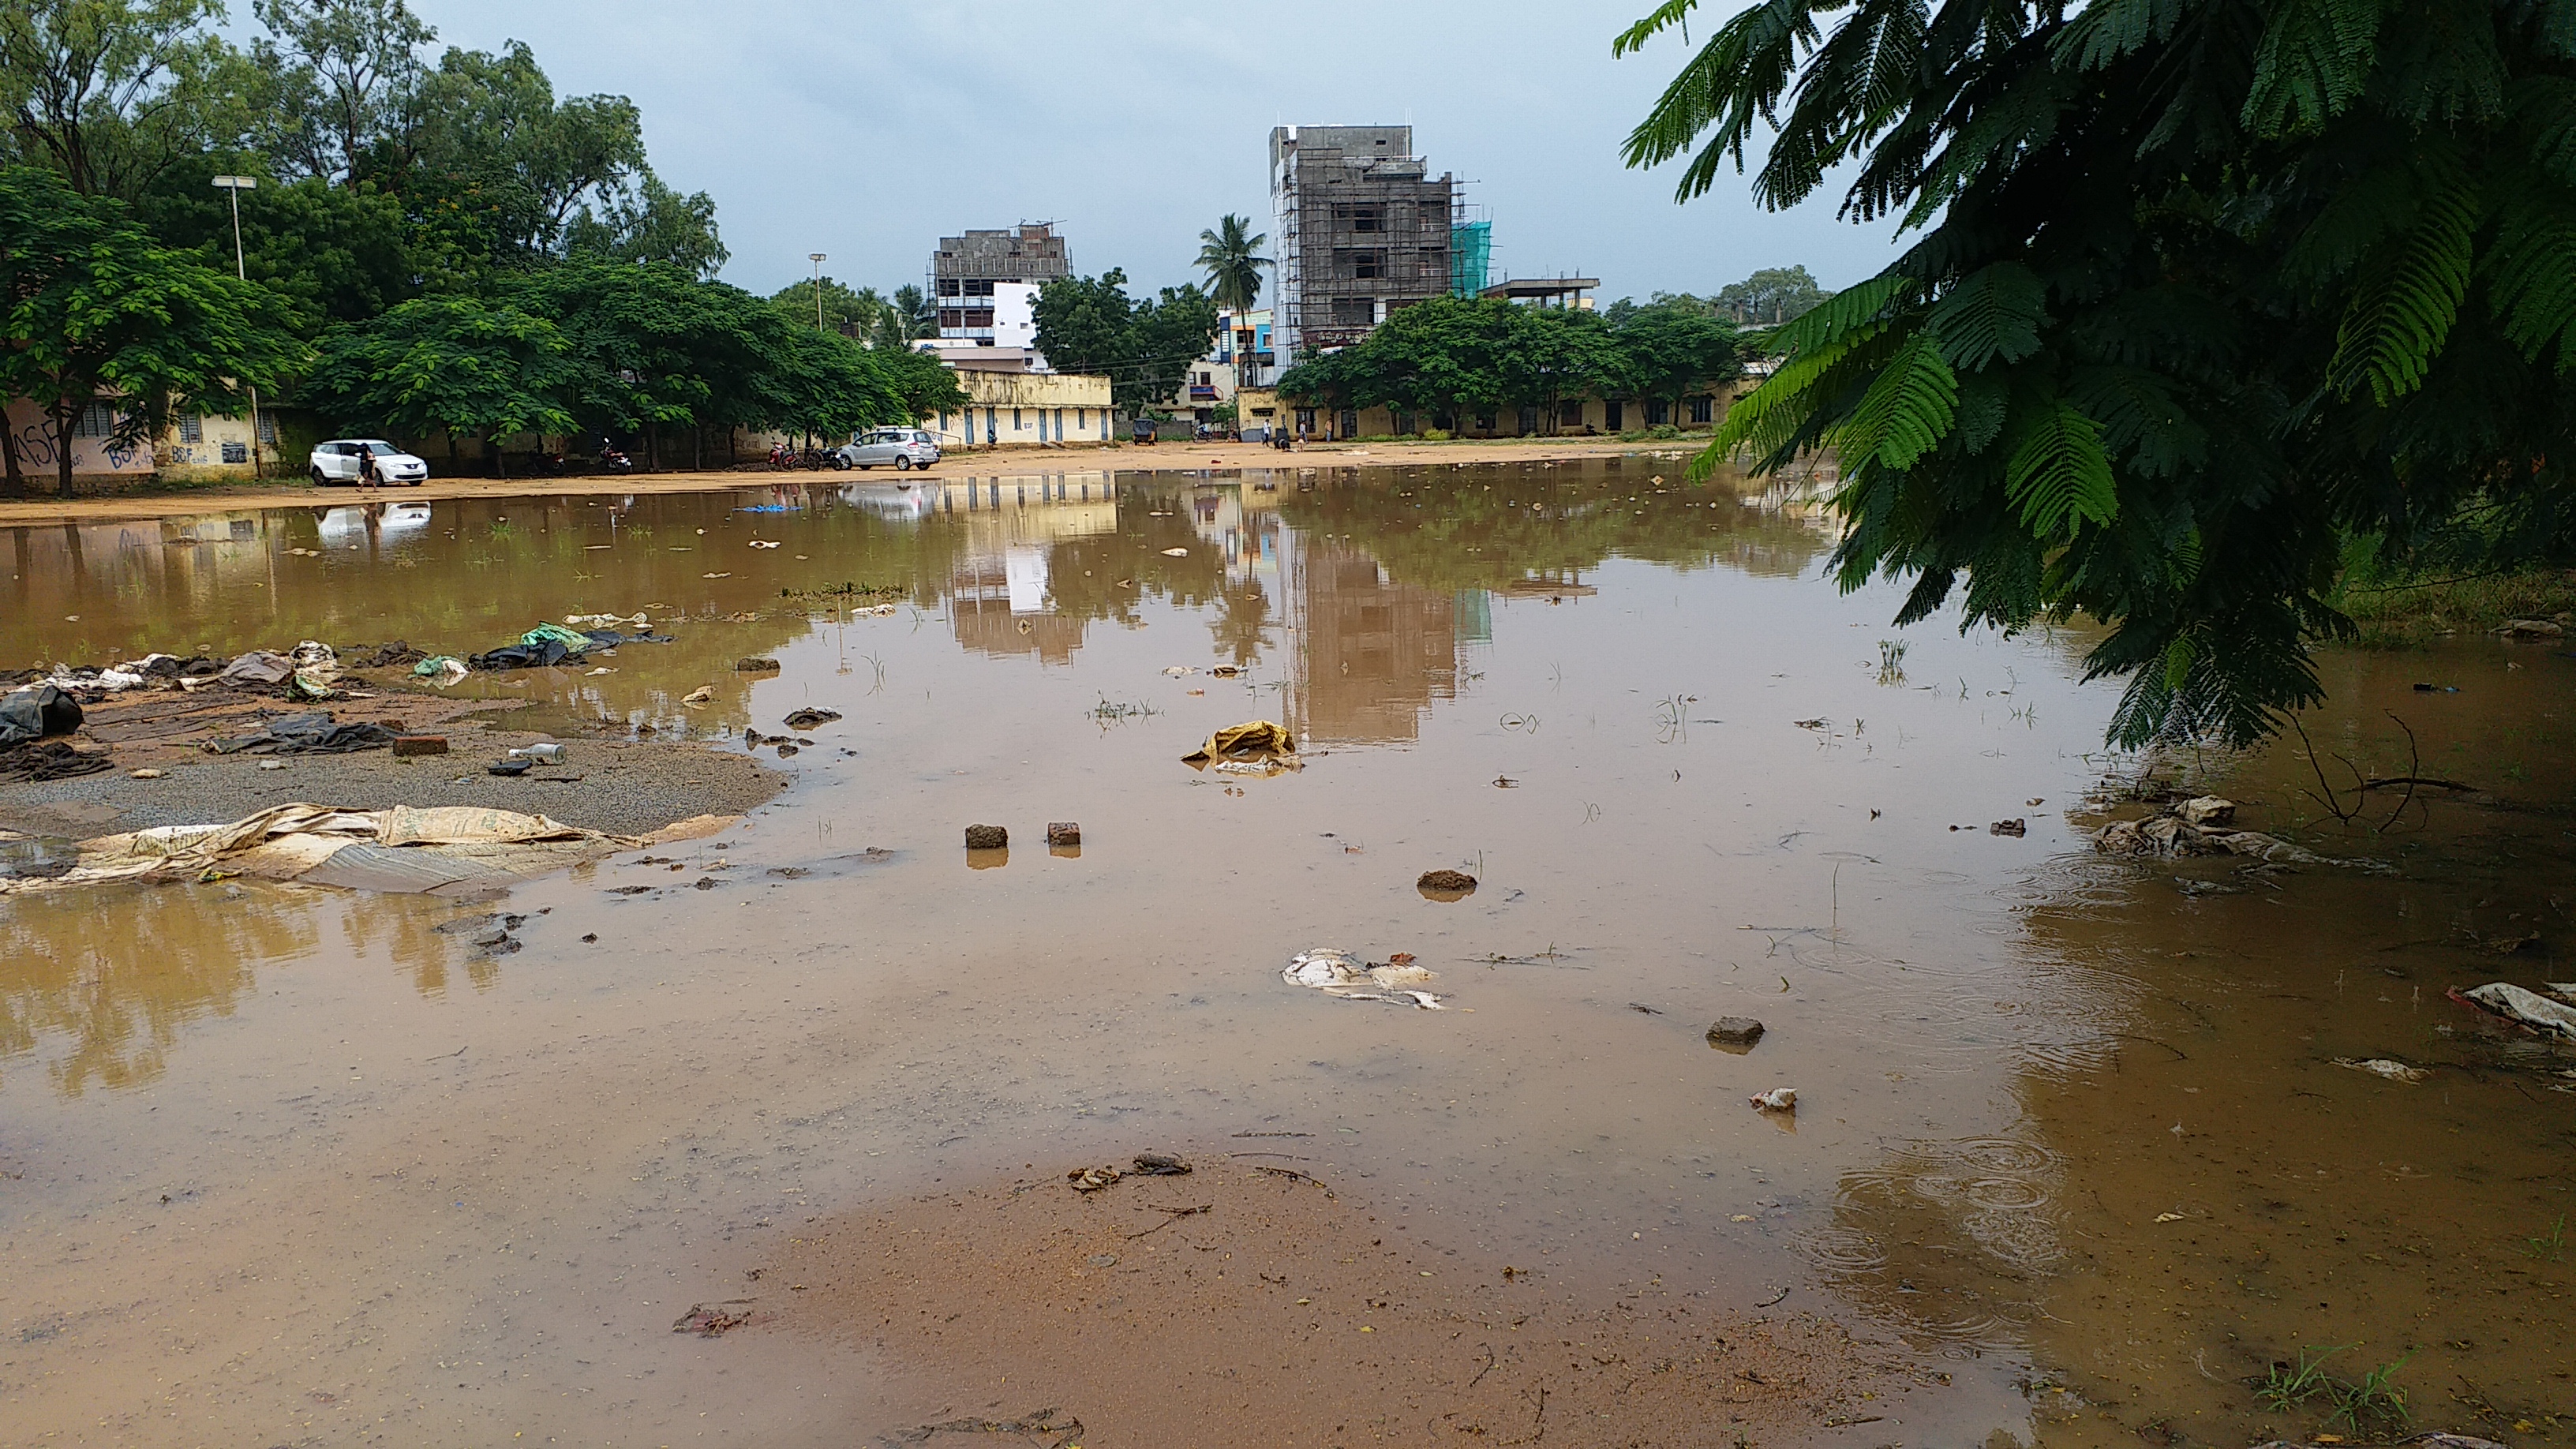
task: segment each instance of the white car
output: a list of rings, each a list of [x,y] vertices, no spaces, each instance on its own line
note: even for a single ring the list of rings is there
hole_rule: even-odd
[[[917,428],[892,427],[873,430],[856,436],[853,441],[827,455],[836,469],[871,468],[880,464],[889,464],[900,471],[928,467],[940,461],[942,454],[936,438],[928,432]]]
[[[378,481],[389,486],[417,486],[427,479],[427,462],[381,439],[347,439],[322,442],[313,449],[310,458],[311,479],[316,486],[360,483],[360,449],[365,448],[373,457]]]

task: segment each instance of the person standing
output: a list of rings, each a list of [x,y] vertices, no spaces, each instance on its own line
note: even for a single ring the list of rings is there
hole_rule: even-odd
[[[370,445],[362,442],[358,449],[357,482],[362,489],[371,488],[377,485],[379,481],[377,461]]]

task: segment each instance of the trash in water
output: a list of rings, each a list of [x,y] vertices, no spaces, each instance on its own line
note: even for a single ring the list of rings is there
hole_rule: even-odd
[[[230,687],[257,687],[281,684],[295,673],[295,664],[286,657],[269,651],[251,651],[235,658],[211,679],[213,684]]]
[[[430,679],[439,687],[448,687],[466,678],[470,670],[464,661],[453,656],[439,655],[423,659],[413,667],[413,676]]]
[[[1114,1166],[1103,1165],[1073,1170],[1067,1174],[1075,1191],[1084,1193],[1095,1192],[1113,1184],[1124,1176],[1122,1170]]]
[[[2564,635],[2564,626],[2550,620],[2528,619],[2515,619],[2510,621],[2492,632],[2512,637],[2539,638],[2557,638]]]
[[[760,540],[750,540],[748,546],[755,549],[775,549],[782,546],[780,542]]]
[[[163,778],[165,774],[163,770],[152,768],[135,769],[129,773],[129,778],[137,780],[149,780]]]
[[[2566,1042],[2576,1043],[2576,1009],[2509,983],[2497,982],[2464,991],[2454,988],[2447,994],[2453,999],[2537,1033]]]
[[[1137,1154],[1133,1160],[1132,1175],[1155,1176],[1186,1175],[1191,1171],[1191,1166],[1177,1155],[1148,1152]]]
[[[1447,902],[1461,900],[1475,892],[1479,883],[1475,877],[1456,870],[1440,869],[1426,872],[1417,879],[1417,891],[1427,898]]]
[[[720,1306],[696,1305],[674,1322],[673,1331],[679,1333],[691,1333],[706,1337],[713,1337],[746,1323],[750,1316],[747,1310],[748,1300],[735,1300]]]
[[[2429,1076],[2429,1071],[2394,1060],[2383,1058],[2362,1059],[2336,1058],[2331,1063],[2338,1067],[2365,1072],[2391,1081],[2409,1084],[2420,1083]]]
[[[1316,948],[1293,956],[1281,975],[1288,984],[1315,989],[1342,999],[1377,1001],[1432,1010],[1446,1009],[1438,995],[1417,988],[1435,981],[1435,974],[1412,963],[1412,958],[1374,964],[1363,962],[1336,948]]]
[[[2191,825],[2201,827],[2231,824],[2238,807],[2235,802],[2217,796],[2203,796],[2187,800],[2175,807],[2174,813]]]
[[[0,746],[0,781],[39,783],[75,778],[106,771],[113,767],[108,751],[82,752],[65,740],[55,739]]]
[[[1164,556],[1177,557],[1186,557],[1188,553],[1187,548],[1175,547],[1162,550]]]
[[[1200,749],[1182,757],[1183,762],[1202,769],[1216,763],[1224,774],[1267,774],[1302,768],[1292,735],[1282,726],[1272,721],[1257,720],[1221,729],[1210,736]],[[1248,769],[1224,769],[1226,765],[1252,766]]]
[[[1740,1054],[1751,1049],[1765,1034],[1766,1028],[1762,1022],[1752,1018],[1729,1016],[1718,1019],[1707,1031],[1706,1038],[1710,1046]]]
[[[1780,1112],[1795,1111],[1796,1093],[1792,1088],[1780,1087],[1752,1096],[1749,1104],[1763,1111]]]
[[[712,702],[715,694],[711,686],[703,686],[683,697],[682,705],[702,705]]]
[[[631,626],[638,631],[649,631],[649,620],[646,614],[639,612],[629,616],[602,614],[577,615],[569,616],[564,620],[566,626],[576,629]]]
[[[1162,671],[1166,676],[1175,677],[1187,676],[1196,673],[1192,666],[1176,665],[1167,667]]]
[[[507,753],[511,759],[524,759],[538,764],[557,765],[564,763],[567,757],[567,748],[560,743],[546,742],[524,747],[511,748]]]
[[[495,761],[487,766],[487,773],[494,776],[511,777],[525,776],[533,767],[536,761],[523,758],[508,758]]]
[[[833,710],[813,708],[803,708],[785,717],[783,723],[785,727],[794,730],[805,730],[843,718],[841,713]]]
[[[1990,835],[2021,837],[2027,834],[2026,820],[2021,818],[1994,821],[1989,827]]]
[[[2427,682],[2417,682],[2412,687],[2415,692],[2428,693],[2456,693],[2460,690],[2455,686],[2440,686]]]

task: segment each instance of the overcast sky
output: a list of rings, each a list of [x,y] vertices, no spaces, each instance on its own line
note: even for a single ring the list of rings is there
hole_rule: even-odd
[[[1496,274],[1600,276],[1605,299],[1660,290],[1708,292],[1759,267],[1803,263],[1830,287],[1874,273],[1895,251],[1888,226],[1837,222],[1830,196],[1783,215],[1760,212],[1732,172],[1709,197],[1677,207],[1672,173],[1623,170],[1616,148],[1687,54],[1677,35],[1615,62],[1609,42],[1650,0],[1305,0],[1297,6],[1024,0],[899,5],[883,0],[737,0],[724,6],[663,0],[410,0],[446,44],[493,50],[512,37],[528,41],[561,93],[623,92],[642,106],[652,164],[671,185],[714,195],[734,283],[766,293],[808,273],[807,252],[828,252],[827,272],[857,286],[919,282],[937,236],[1037,219],[1060,222],[1078,273],[1121,267],[1142,287],[1192,280],[1198,233],[1232,210],[1270,232],[1265,140],[1273,124],[1410,123],[1434,173],[1452,171],[1494,224]],[[1731,15],[1741,0],[1713,0],[1705,15]]]

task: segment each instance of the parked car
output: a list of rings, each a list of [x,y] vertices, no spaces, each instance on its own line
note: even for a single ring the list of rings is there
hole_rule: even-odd
[[[881,428],[859,435],[827,456],[835,469],[867,469],[882,464],[890,465],[899,471],[928,467],[940,461],[942,453],[936,438],[929,432],[914,428]]]
[[[311,477],[316,486],[360,483],[360,450],[365,447],[372,455],[379,483],[396,486],[417,486],[426,480],[428,469],[424,460],[380,439],[343,439],[319,443],[310,454]]]

